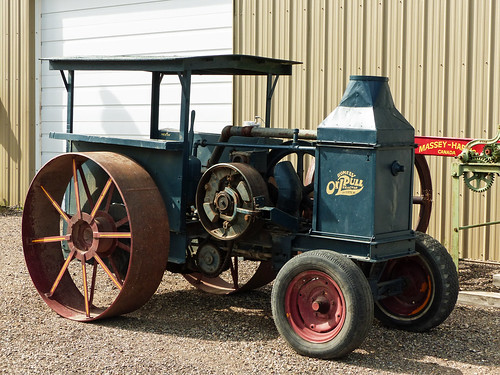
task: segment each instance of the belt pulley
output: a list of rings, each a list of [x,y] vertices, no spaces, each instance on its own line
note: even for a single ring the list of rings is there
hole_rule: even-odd
[[[247,164],[239,163],[222,163],[209,168],[203,175],[197,188],[196,201],[196,207],[198,211],[200,220],[205,229],[214,237],[220,240],[236,240],[258,226],[260,221],[258,219],[259,213],[257,209],[260,204],[266,204],[269,200],[266,183],[257,170]]]

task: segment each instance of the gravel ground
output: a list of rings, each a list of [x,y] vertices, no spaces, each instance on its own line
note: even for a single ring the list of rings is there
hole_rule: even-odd
[[[420,334],[387,329],[375,321],[368,337],[360,347],[343,360],[329,361],[301,357],[291,350],[277,333],[272,319],[270,303],[270,286],[238,296],[224,297],[205,294],[193,289],[181,276],[166,273],[158,291],[146,305],[137,311],[124,316],[95,323],[78,323],[61,318],[46,306],[31,283],[22,255],[20,214],[0,212],[0,372],[11,374],[127,374],[131,373],[198,374],[294,374],[317,373],[346,374],[500,374],[500,309],[471,307],[459,305],[442,325],[428,333]],[[487,286],[488,277],[474,274],[475,265],[462,267],[461,280],[465,277],[476,280],[466,285],[470,288],[483,282]],[[500,267],[493,267],[494,271],[500,271]]]

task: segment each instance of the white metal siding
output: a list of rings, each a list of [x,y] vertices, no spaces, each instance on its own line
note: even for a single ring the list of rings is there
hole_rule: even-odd
[[[163,1],[127,0],[52,0],[42,1],[41,18],[41,57],[105,55],[200,55],[232,53],[232,0],[167,0]],[[76,71],[75,76],[75,94],[74,133],[80,133],[127,137],[149,135],[151,74],[139,72],[86,72]],[[232,77],[193,77],[191,104],[196,113],[196,130],[216,132],[232,121]],[[62,132],[66,130],[66,92],[59,72],[48,70],[48,62],[42,61],[41,106],[41,164],[64,150],[64,142],[47,138],[50,131]],[[179,124],[181,92],[177,77],[165,77],[162,82],[161,91],[160,128],[178,128]]]

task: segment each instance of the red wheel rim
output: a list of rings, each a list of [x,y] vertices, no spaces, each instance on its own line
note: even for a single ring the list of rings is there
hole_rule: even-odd
[[[319,343],[323,343],[332,339],[338,335],[342,328],[345,320],[346,312],[345,300],[342,292],[337,283],[328,275],[323,272],[315,270],[311,270],[300,273],[290,283],[287,289],[285,297],[285,311],[289,322],[295,332],[302,338],[310,342]]]
[[[381,281],[391,280],[401,278],[405,279],[405,286],[402,294],[384,299],[378,302],[379,306],[391,314],[403,317],[413,318],[426,311],[429,306],[433,296],[433,282],[432,275],[426,263],[419,257],[413,257],[408,259],[401,259],[390,261],[382,278]]]

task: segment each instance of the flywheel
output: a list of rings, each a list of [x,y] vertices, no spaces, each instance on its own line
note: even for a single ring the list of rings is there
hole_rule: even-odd
[[[220,163],[208,169],[203,175],[197,188],[196,205],[201,223],[206,230],[214,237],[220,240],[237,240],[260,225],[258,206],[269,204],[269,198],[266,184],[259,172],[249,165],[241,163]]]

